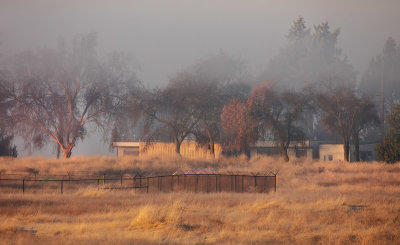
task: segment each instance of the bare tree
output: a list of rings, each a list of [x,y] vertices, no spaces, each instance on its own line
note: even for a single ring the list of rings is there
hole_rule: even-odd
[[[374,105],[369,99],[360,97],[358,96],[354,87],[343,85],[327,89],[327,91],[317,94],[316,99],[318,107],[323,111],[322,121],[328,131],[334,134],[338,134],[342,139],[344,150],[344,159],[349,162],[350,142],[352,136],[355,143],[356,153],[356,160],[359,161],[359,135],[361,130],[372,124],[376,123],[378,117]]]
[[[140,94],[134,95],[132,103],[133,107],[138,108],[147,117],[146,130],[153,126],[153,131],[149,134],[149,139],[156,138],[167,132],[168,134],[173,140],[175,144],[175,152],[180,155],[180,147],[183,141],[191,134],[199,119],[195,118],[198,101],[200,99],[197,95],[196,88],[193,83],[187,80],[181,80],[178,78],[172,78],[167,87],[163,89],[155,89],[151,92],[143,89]]]
[[[26,144],[41,148],[50,139],[57,143],[66,158],[70,157],[72,150],[76,145],[78,139],[83,140],[87,133],[87,125],[91,124],[105,132],[112,112],[121,102],[124,98],[128,82],[133,80],[134,76],[126,70],[124,58],[121,54],[115,53],[109,56],[107,62],[101,62],[96,53],[96,45],[97,39],[95,33],[78,35],[72,40],[71,48],[62,41],[57,49],[44,48],[34,52],[30,51],[22,53],[15,58],[13,69],[14,73],[11,79],[13,86],[8,95],[15,103],[11,115],[17,127],[17,132],[26,139]]]
[[[308,100],[305,95],[299,92],[286,91],[279,93],[271,88],[266,84],[254,87],[251,97],[250,116],[254,118],[258,123],[260,128],[260,132],[268,131],[272,136],[274,141],[276,142],[285,161],[289,161],[288,148],[293,140],[304,141],[305,135],[300,126],[300,122],[303,120],[304,112],[308,104]]]
[[[359,145],[359,141],[360,135],[364,131],[380,124],[378,113],[375,105],[373,101],[368,97],[363,96],[358,99],[358,102],[354,109],[356,114],[356,119],[353,131],[352,139],[353,139],[355,151],[355,160],[356,162],[360,161]]]

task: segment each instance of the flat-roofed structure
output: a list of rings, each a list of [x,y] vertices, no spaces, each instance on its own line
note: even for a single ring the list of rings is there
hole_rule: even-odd
[[[117,157],[142,156],[172,156],[176,155],[175,148],[175,144],[168,142],[153,142],[149,143],[143,142],[113,142],[112,145],[117,148]],[[218,144],[214,144],[214,156],[207,145],[199,145],[194,141],[186,140],[181,143],[180,154],[181,156],[190,159],[206,159],[210,160],[219,158],[222,152],[222,147]]]
[[[112,145],[117,148],[117,155],[118,157],[131,156],[138,156],[140,151],[140,142],[113,142]]]
[[[303,158],[312,159],[313,155],[313,150],[310,146],[310,142],[308,140],[304,141],[292,141],[289,146],[288,149],[288,154],[289,158]],[[257,141],[255,144],[250,147],[250,156],[253,157],[259,155],[266,155],[271,156],[278,155],[280,154],[280,150],[279,148],[274,141]]]
[[[344,161],[344,153],[343,144],[320,144],[319,147],[319,159],[322,161]],[[359,144],[360,161],[373,161],[377,160],[377,154],[375,150],[376,143],[369,143],[367,144]],[[351,162],[356,160],[355,159],[355,150],[354,145],[351,145],[350,148],[349,158]]]

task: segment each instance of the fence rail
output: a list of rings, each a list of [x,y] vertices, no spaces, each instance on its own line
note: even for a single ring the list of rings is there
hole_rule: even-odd
[[[272,191],[276,191],[276,174],[270,175],[237,175],[215,174],[184,174],[157,176],[143,176],[139,175],[133,176],[113,176],[108,177],[104,174],[96,177],[90,176],[86,178],[77,178],[62,176],[62,179],[55,176],[44,179],[39,176],[19,178],[5,178],[4,174],[0,180],[0,191],[5,192],[14,192],[19,190],[23,193],[30,192],[57,192],[62,194],[68,191],[70,192],[78,189],[84,187],[94,186],[98,188],[111,190],[124,189],[131,189],[146,193],[171,192],[181,191],[188,192],[202,193],[219,192],[238,192],[267,193]]]

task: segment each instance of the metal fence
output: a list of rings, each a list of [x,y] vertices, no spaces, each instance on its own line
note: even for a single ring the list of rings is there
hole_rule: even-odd
[[[170,192],[177,192],[181,191],[186,192],[204,193],[219,192],[234,192],[267,193],[276,190],[276,174],[270,175],[236,175],[214,174],[185,174],[158,176],[145,176],[137,175],[133,176],[113,175],[105,175],[89,176],[82,178],[77,178],[73,176],[46,176],[49,178],[44,178],[38,175],[21,178],[11,178],[4,175],[0,177],[0,192],[18,192],[27,193],[50,192],[57,192],[62,194],[66,192],[72,192],[85,187],[96,187],[99,189],[108,189],[112,190],[125,189],[132,189],[138,192],[147,193]]]

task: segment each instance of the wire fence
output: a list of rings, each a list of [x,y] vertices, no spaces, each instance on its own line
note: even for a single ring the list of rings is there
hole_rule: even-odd
[[[138,174],[133,176],[119,175],[107,175],[105,174],[80,177],[72,175],[44,175],[33,174],[26,176],[21,176],[17,174],[0,175],[0,191],[4,193],[9,192],[36,193],[42,192],[69,193],[73,192],[85,187],[93,187],[99,189],[117,190],[128,189],[132,189],[136,192],[147,193],[172,192],[177,192],[181,191],[186,192],[204,193],[219,192],[232,192],[267,193],[272,191],[276,192],[276,174],[266,175],[242,175],[238,174],[234,175],[220,174],[177,174],[161,176],[145,176]]]

